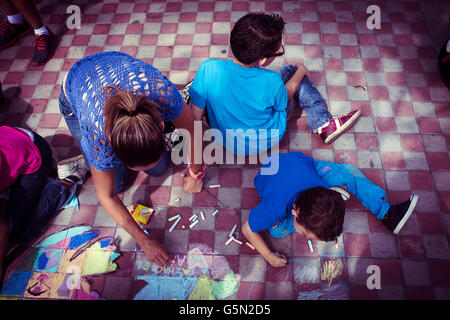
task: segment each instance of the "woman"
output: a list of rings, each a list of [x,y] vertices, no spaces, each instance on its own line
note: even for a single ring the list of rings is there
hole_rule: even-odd
[[[86,160],[90,167],[99,202],[118,224],[134,238],[143,250],[148,259],[162,265],[168,260],[168,255],[161,244],[149,238],[132,218],[117,194],[122,191],[126,185],[128,169],[143,171],[152,176],[159,176],[167,169],[169,156],[164,143],[164,122],[171,121],[178,128],[186,129],[194,138],[194,125],[192,113],[182,99],[180,94],[174,85],[153,66],[120,52],[105,52],[86,57],[74,64],[63,83],[60,98],[60,109],[73,136],[78,143]],[[204,166],[191,164],[189,174],[185,179],[185,190],[192,193],[201,191]],[[190,150],[193,155],[194,142]]]

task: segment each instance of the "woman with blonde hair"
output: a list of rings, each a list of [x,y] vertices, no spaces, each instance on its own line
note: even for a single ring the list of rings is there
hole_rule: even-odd
[[[185,103],[176,87],[154,67],[142,61],[120,52],[104,52],[85,57],[73,65],[63,83],[60,98],[60,109],[74,138],[78,143],[85,159],[90,167],[99,202],[117,223],[134,238],[143,250],[148,259],[162,265],[170,258],[162,245],[148,236],[133,219],[122,202],[117,196],[126,187],[128,169],[144,172],[152,176],[162,175],[167,170],[169,154],[165,146],[164,133],[165,122],[171,121],[175,127],[185,129],[193,136],[194,121],[191,111]],[[192,193],[201,191],[204,166],[191,164],[189,168],[190,174],[185,177],[185,191]],[[191,155],[195,145],[201,147],[201,141],[190,144]]]

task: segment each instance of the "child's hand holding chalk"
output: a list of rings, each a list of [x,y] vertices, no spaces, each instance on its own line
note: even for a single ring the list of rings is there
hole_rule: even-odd
[[[285,267],[287,263],[287,257],[277,252],[272,252],[266,259],[273,267],[282,268],[280,267]]]

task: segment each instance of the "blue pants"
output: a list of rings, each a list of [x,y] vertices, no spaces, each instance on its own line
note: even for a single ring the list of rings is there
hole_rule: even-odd
[[[316,171],[318,172],[319,176],[329,187],[336,186],[347,186],[347,190],[351,193],[370,211],[375,214],[378,219],[382,219],[390,208],[390,204],[386,202],[385,191],[366,178],[360,170],[351,164],[346,164],[330,162],[320,160],[322,161],[316,161]],[[277,228],[268,230],[272,236],[278,238],[284,237],[294,232],[293,220],[294,216],[290,213],[285,219],[281,220]]]
[[[56,212],[62,208],[70,198],[74,195],[78,185],[82,183],[81,181],[73,186],[69,190],[58,180],[51,180],[48,183],[52,162],[52,152],[49,145],[42,137],[33,132],[34,142],[40,152],[42,160],[40,168],[35,173],[20,176],[9,189],[9,196],[6,208],[6,218],[10,226],[9,243],[18,245],[23,244],[37,236],[43,229]]]
[[[324,125],[332,119],[332,116],[328,110],[324,100],[319,92],[311,82],[308,77],[305,76],[302,81],[297,91],[294,95],[293,99],[296,99],[299,105],[306,113],[308,126],[313,133],[319,128]],[[280,68],[279,72],[281,75],[283,82],[286,83],[292,76],[295,72],[297,68],[292,65],[285,65]],[[292,104],[291,99],[288,103],[287,113],[289,114]]]
[[[62,86],[61,89],[61,93],[59,99],[59,104],[60,110],[74,139],[76,140],[80,148],[86,162],[90,167],[89,159],[84,151],[81,147],[81,139],[82,137],[79,120],[73,111],[72,107],[67,99],[65,95]],[[115,192],[119,193],[125,190],[127,183],[129,170],[124,164],[120,163],[113,168],[114,172],[115,180]],[[143,171],[151,176],[159,176],[163,174],[167,169],[169,164],[168,159],[169,159],[168,152],[165,148],[160,162],[153,168],[145,171]]]

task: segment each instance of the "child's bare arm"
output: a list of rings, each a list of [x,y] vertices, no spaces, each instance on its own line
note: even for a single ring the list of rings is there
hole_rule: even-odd
[[[298,64],[296,65],[297,69],[293,76],[286,82],[285,86],[287,90],[288,94],[288,100],[290,100],[298,89],[302,81],[304,76],[309,76],[309,72],[307,68],[302,64]]]
[[[271,251],[260,234],[251,230],[248,221],[242,226],[242,231],[245,236],[256,249],[272,266],[277,267],[284,267],[287,262],[287,258],[277,256],[275,253]]]
[[[190,107],[191,105],[191,110],[193,114],[194,118],[194,120],[201,120],[203,115],[204,110],[198,107],[194,104],[191,101]]]

